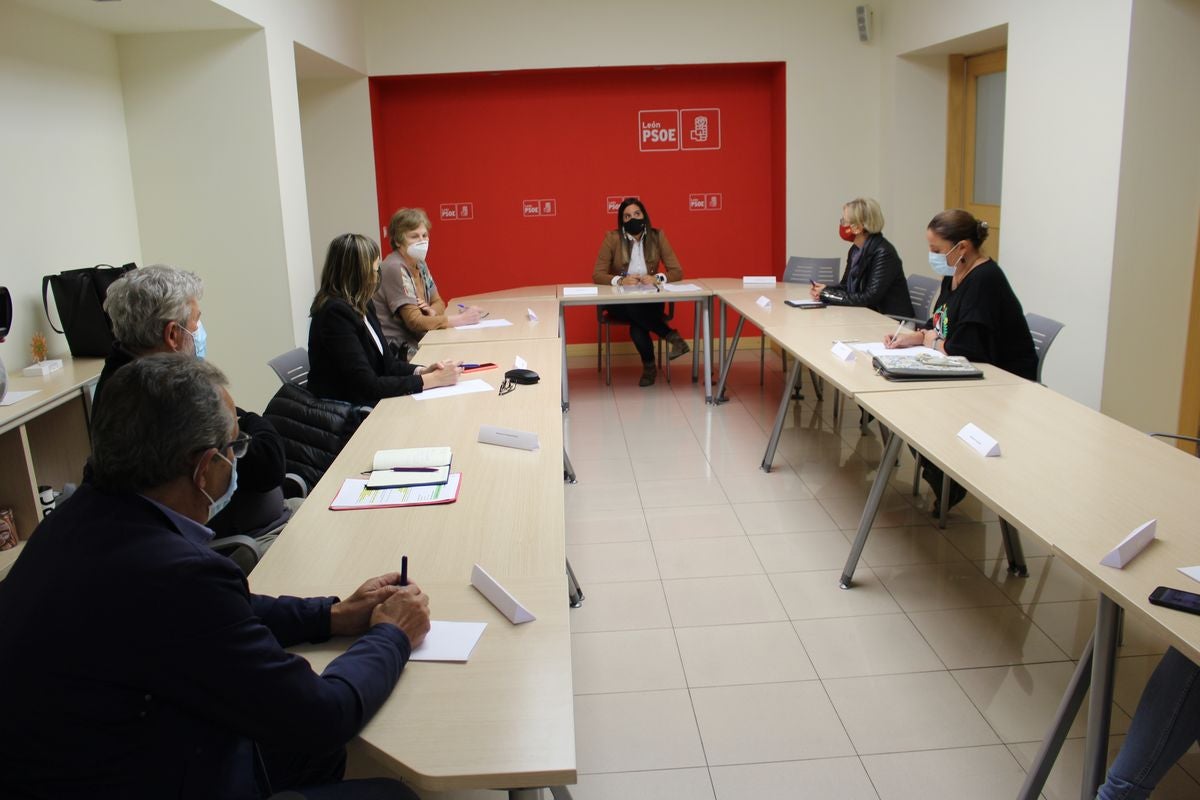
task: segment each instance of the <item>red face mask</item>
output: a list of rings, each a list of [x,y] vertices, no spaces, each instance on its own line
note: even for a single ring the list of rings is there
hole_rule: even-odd
[[[853,242],[856,237],[856,235],[849,226],[839,225],[839,237],[848,242]]]

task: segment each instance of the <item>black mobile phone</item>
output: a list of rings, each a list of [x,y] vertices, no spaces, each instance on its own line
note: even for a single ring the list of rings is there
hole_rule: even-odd
[[[824,308],[826,304],[819,301],[801,301],[785,300],[785,305],[795,308],[808,309]]]
[[[1159,586],[1149,595],[1149,602],[1152,604],[1200,615],[1200,594],[1194,593],[1172,588]]]

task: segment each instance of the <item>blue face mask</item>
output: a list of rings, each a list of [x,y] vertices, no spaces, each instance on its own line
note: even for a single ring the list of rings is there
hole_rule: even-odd
[[[948,256],[958,246],[956,245],[946,254],[930,252],[928,257],[931,268],[936,273],[943,276],[949,277],[954,275],[957,267],[948,263]]]
[[[237,487],[237,481],[236,456],[232,462],[222,454],[217,452],[217,457],[221,458],[231,465],[231,477],[229,485],[225,492],[219,497],[214,500],[210,495],[202,489],[200,490],[209,501],[209,506],[208,519],[209,521],[223,510],[228,504]]]
[[[194,346],[194,354],[196,358],[203,360],[206,355],[206,343],[207,335],[202,321],[198,321],[198,326],[195,332],[190,331],[185,327],[181,326],[182,330],[192,338]]]

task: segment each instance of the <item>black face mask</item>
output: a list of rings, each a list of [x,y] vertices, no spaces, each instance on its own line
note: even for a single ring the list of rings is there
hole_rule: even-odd
[[[644,219],[637,218],[633,218],[624,222],[623,225],[625,232],[632,236],[636,236],[642,233],[646,227]]]

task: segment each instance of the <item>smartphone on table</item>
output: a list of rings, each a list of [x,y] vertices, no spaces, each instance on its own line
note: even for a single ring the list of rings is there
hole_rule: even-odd
[[[1168,587],[1160,586],[1155,589],[1149,597],[1149,603],[1194,614],[1200,614],[1200,594],[1185,591]]]

